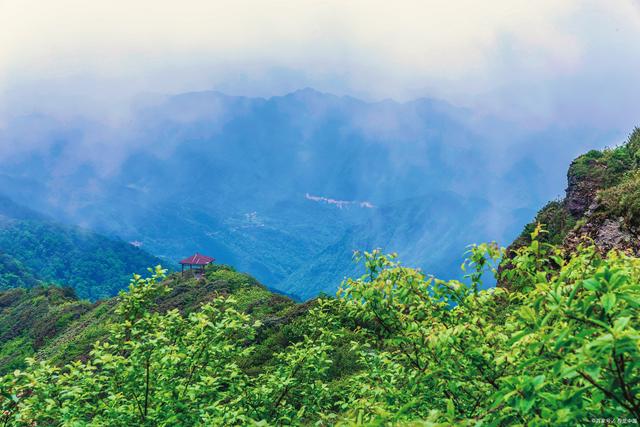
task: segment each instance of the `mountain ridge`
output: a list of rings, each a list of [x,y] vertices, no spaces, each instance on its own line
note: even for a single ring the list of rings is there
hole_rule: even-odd
[[[0,289],[15,287],[30,287],[51,283],[73,287],[81,297],[94,300],[115,295],[120,290],[126,288],[130,276],[133,272],[144,270],[149,266],[159,264],[159,259],[128,243],[98,234],[90,230],[58,223],[53,219],[14,202],[6,196],[0,196]]]
[[[454,278],[467,244],[486,239],[508,242],[517,236],[517,228],[529,221],[529,212],[550,198],[551,189],[559,186],[554,169],[582,145],[593,146],[602,136],[588,131],[556,127],[535,132],[478,115],[466,109],[428,98],[403,102],[383,100],[372,102],[307,90],[270,98],[235,97],[216,92],[200,92],[155,98],[134,107],[125,124],[115,125],[86,115],[64,122],[45,115],[10,120],[0,132],[0,142],[28,147],[39,140],[39,150],[17,152],[0,160],[0,191],[10,189],[17,202],[27,203],[67,224],[81,225],[106,235],[137,242],[167,263],[198,250],[245,271],[252,271],[260,281],[280,291],[300,295],[307,293],[302,283],[315,279],[298,275],[323,252],[335,246],[349,230],[363,230],[374,212],[355,213],[303,202],[306,193],[337,200],[362,200],[381,207],[445,189],[459,204],[476,197],[487,201],[486,221],[473,228],[463,226],[474,221],[472,210],[440,212],[455,219],[456,229],[429,229],[429,234],[467,234],[460,247],[448,247],[445,276]],[[402,258],[412,257],[411,245],[395,245],[384,249],[398,252]],[[401,229],[406,225],[389,216],[389,228]],[[344,275],[343,271],[331,278],[330,292]],[[415,264],[425,269],[432,264],[427,256]],[[442,250],[435,242],[424,253]],[[357,239],[367,241],[366,232]],[[97,149],[102,156],[90,156]],[[265,227],[256,227],[255,218]],[[419,242],[425,236],[413,236]]]
[[[0,355],[0,375],[17,368],[24,368],[26,357],[34,357],[39,360],[49,360],[61,365],[78,360],[87,360],[95,341],[105,340],[109,333],[110,323],[116,319],[116,309],[120,298],[116,296],[93,303],[78,297],[72,288],[56,286],[35,286],[30,288],[20,288],[0,290],[0,332]],[[164,282],[171,290],[166,294],[158,296],[154,301],[157,311],[165,313],[175,309],[186,315],[199,310],[201,306],[223,296],[231,296],[238,301],[240,308],[265,323],[268,329],[278,328],[307,313],[309,304],[296,304],[294,300],[284,295],[271,291],[248,274],[237,272],[233,267],[218,264],[208,266],[204,277],[197,277],[191,272],[169,274]]]

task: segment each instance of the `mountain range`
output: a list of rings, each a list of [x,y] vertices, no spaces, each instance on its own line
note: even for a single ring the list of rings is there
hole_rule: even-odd
[[[140,246],[169,264],[198,251],[250,273],[272,288],[306,300],[321,291],[333,293],[344,276],[353,272],[352,251],[380,248],[425,269],[447,277],[456,277],[467,244],[484,240],[511,241],[544,201],[554,197],[562,187],[564,165],[579,152],[613,139],[615,131],[564,128],[560,123],[549,128],[509,123],[437,100],[423,99],[402,103],[391,101],[369,102],[307,90],[265,99],[230,96],[215,91],[140,98],[125,118],[115,121],[81,112],[65,116],[44,112],[9,117],[0,131],[0,143],[20,147],[0,158],[0,189],[18,202],[66,224],[87,228]]]

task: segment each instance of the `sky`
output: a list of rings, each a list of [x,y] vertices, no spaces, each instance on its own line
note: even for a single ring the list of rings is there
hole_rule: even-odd
[[[371,100],[390,98],[401,101],[424,97],[437,98],[487,113],[543,126],[557,120],[608,127],[630,127],[640,118],[640,5],[637,0],[569,0],[419,1],[337,0],[317,1],[117,0],[94,2],[83,0],[0,0],[0,115],[33,109],[121,110],[122,105],[143,93],[174,93],[212,89],[235,95],[268,96],[282,94],[304,87]]]

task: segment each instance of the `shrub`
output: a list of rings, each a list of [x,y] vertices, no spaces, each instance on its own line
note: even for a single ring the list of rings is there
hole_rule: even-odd
[[[599,198],[602,203],[601,212],[604,216],[623,217],[628,226],[635,227],[640,227],[640,173],[636,172],[627,177],[623,182],[616,186],[600,192]]]
[[[582,425],[607,420],[639,420],[640,414],[640,260],[615,251],[603,256],[590,246],[568,256],[557,247],[539,240],[541,228],[532,231],[530,244],[517,249],[512,260],[514,268],[499,274],[495,266],[501,251],[493,245],[481,245],[471,248],[467,281],[443,281],[402,265],[395,258],[376,251],[362,256],[368,273],[359,278],[346,280],[337,298],[319,299],[302,318],[258,343],[255,331],[262,323],[237,310],[233,296],[218,298],[187,316],[174,309],[162,314],[153,308],[154,297],[169,292],[160,267],[147,280],[136,275],[128,292],[121,295],[116,320],[106,341],[95,344],[89,360],[58,368],[31,360],[31,367],[0,378],[0,421],[8,425],[186,425],[391,425],[411,423],[419,425]],[[480,290],[479,282],[487,270],[513,283],[512,287]],[[260,371],[248,372],[238,365],[254,354],[271,360]]]

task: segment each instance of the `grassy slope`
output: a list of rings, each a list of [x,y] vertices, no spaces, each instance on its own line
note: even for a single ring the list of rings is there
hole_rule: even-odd
[[[57,336],[64,331],[77,320],[92,309],[91,303],[77,299],[72,289],[56,287],[36,287],[29,289],[11,289],[0,293],[0,372],[5,372],[23,366],[25,357],[32,357],[39,349],[47,346]]]
[[[34,357],[40,360],[46,359],[61,364],[85,358],[95,341],[107,339],[110,320],[115,318],[114,309],[117,303],[117,297],[94,304],[77,298],[71,289],[52,286],[48,288],[14,289],[0,292],[0,331],[4,331],[0,336],[0,374],[24,366],[24,357]],[[260,371],[264,365],[273,362],[273,354],[292,342],[302,338],[303,329],[296,325],[312,303],[298,304],[288,297],[273,293],[249,275],[237,272],[232,267],[216,265],[208,268],[205,277],[198,279],[188,275],[183,277],[178,273],[170,274],[166,280],[172,291],[156,301],[158,310],[165,311],[176,308],[185,314],[191,312],[220,295],[233,296],[239,308],[263,323],[258,335],[258,351],[242,363],[248,371]]]

